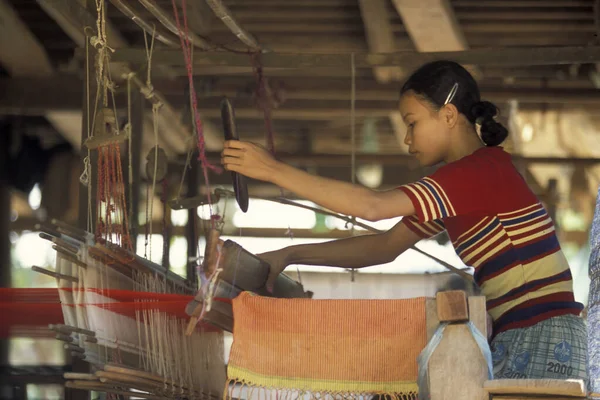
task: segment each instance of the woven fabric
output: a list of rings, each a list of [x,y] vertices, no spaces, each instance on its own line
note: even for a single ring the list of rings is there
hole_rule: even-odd
[[[399,398],[417,398],[417,357],[426,345],[427,336],[426,327],[425,298],[398,300],[334,300],[280,299],[261,297],[244,292],[233,301],[234,325],[233,343],[228,366],[228,383],[288,392],[292,391],[351,396],[376,393],[390,395]]]
[[[587,356],[587,329],[582,318],[571,315],[550,318],[531,327],[510,330],[497,335],[492,342],[491,347],[495,379],[580,379],[587,380],[586,364]]]
[[[589,265],[590,287],[588,301],[588,345],[589,353],[588,357],[589,389],[593,392],[600,393],[600,335],[598,335],[600,327],[600,188],[596,200],[595,212],[590,231],[590,254]]]

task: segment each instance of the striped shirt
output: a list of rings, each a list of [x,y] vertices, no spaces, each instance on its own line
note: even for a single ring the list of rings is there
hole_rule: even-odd
[[[494,334],[510,329],[526,327],[555,316],[569,314],[579,315],[584,306],[574,300],[571,271],[558,241],[553,223],[547,212],[513,165],[509,154],[500,147],[484,147],[470,155],[439,168],[435,173],[416,182],[399,188],[410,197],[417,214],[404,218],[403,223],[422,238],[428,238],[446,230],[458,255],[465,264],[475,269],[474,277],[486,297],[488,310],[494,321]]]

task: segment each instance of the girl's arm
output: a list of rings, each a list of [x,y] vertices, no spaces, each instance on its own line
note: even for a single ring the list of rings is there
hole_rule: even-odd
[[[288,265],[296,264],[326,266],[346,268],[361,268],[388,263],[393,261],[402,253],[418,242],[421,238],[411,231],[403,223],[398,223],[395,227],[385,233],[377,234],[370,234],[332,241],[324,243],[291,246],[287,248],[287,259]]]
[[[407,228],[405,224],[401,222],[385,233],[364,235],[317,244],[296,245],[257,255],[271,266],[266,288],[272,289],[278,275],[289,265],[296,264],[338,267],[343,268],[360,268],[388,263],[394,260],[402,253],[418,242],[421,238]]]
[[[400,216],[409,216],[415,214],[415,210],[411,201],[405,193],[399,190],[381,191],[374,191],[361,186],[326,178],[315,176],[275,160],[267,151],[260,147],[251,143],[235,141],[227,141],[223,153],[222,162],[226,169],[257,179],[273,183],[321,206],[336,212],[361,218],[370,221],[375,221]]]

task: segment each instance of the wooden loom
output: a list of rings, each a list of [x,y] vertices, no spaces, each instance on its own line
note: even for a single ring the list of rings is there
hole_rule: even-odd
[[[450,323],[443,332],[443,338],[432,355],[427,366],[431,400],[490,400],[494,399],[501,400],[561,400],[587,398],[586,386],[582,380],[526,379],[500,379],[488,380],[486,363],[466,324],[469,320],[483,335],[487,337],[486,310],[485,296],[468,296],[462,291],[439,292],[435,299],[427,299],[426,311],[428,339],[429,341],[440,323]]]

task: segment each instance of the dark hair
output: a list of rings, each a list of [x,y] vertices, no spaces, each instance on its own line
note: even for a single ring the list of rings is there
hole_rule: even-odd
[[[455,94],[449,103],[453,104],[458,110],[462,114],[473,124],[477,122],[481,124],[481,131],[482,139],[487,146],[496,146],[502,143],[508,135],[507,129],[493,118],[498,114],[498,108],[489,101],[481,101],[479,88],[474,78],[466,69],[456,62],[448,61],[436,61],[424,65],[414,72],[402,87],[400,94],[403,95],[410,90],[429,103],[434,109],[439,110],[444,104],[454,86],[458,84]]]

